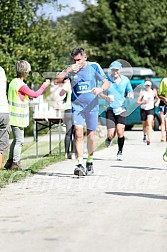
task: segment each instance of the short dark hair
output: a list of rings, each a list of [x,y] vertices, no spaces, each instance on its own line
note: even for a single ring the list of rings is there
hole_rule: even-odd
[[[74,57],[78,55],[78,54],[82,54],[80,55],[82,56],[86,55],[86,50],[82,47],[76,47],[72,50],[71,55],[73,57]]]

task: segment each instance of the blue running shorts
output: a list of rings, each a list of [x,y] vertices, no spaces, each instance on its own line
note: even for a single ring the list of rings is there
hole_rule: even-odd
[[[74,110],[72,113],[73,117],[73,125],[79,125],[84,126],[86,123],[86,126],[87,130],[94,131],[96,130],[98,123],[98,111],[92,111],[88,112],[87,110],[87,112],[79,111]]]

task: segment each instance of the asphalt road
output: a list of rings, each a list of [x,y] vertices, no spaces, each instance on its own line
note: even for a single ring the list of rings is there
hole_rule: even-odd
[[[80,178],[73,175],[73,171],[75,163],[75,160],[67,160],[50,166],[33,176],[28,177],[24,180],[18,183],[9,184],[8,186],[0,191],[0,248],[1,252],[45,252],[102,252],[167,252],[167,163],[163,162],[162,156],[167,143],[160,143],[160,131],[153,134],[151,145],[148,146],[142,142],[142,131],[125,132],[127,138],[124,149],[124,161],[116,161],[117,146],[115,145],[95,153],[94,158],[95,175]]]

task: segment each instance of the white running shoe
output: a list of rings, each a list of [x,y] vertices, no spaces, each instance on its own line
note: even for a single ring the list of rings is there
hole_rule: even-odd
[[[121,151],[118,151],[117,156],[117,160],[119,161],[123,161],[123,155]]]
[[[71,159],[74,160],[76,159],[75,154],[76,153],[72,153],[71,155]]]

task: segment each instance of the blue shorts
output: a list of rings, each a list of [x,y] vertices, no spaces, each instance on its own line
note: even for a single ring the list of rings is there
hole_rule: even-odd
[[[79,125],[84,126],[86,123],[86,126],[87,130],[94,131],[96,130],[98,123],[98,111],[93,111],[92,113],[92,111],[84,113],[85,112],[79,111],[75,111],[75,109],[72,113],[73,121],[73,125]]]

